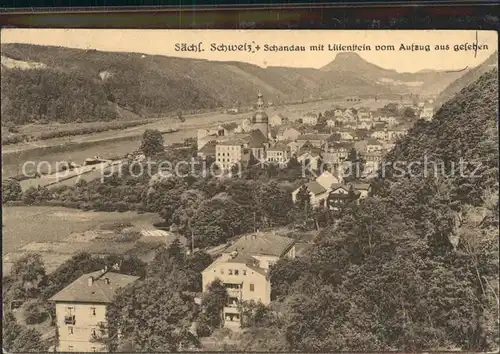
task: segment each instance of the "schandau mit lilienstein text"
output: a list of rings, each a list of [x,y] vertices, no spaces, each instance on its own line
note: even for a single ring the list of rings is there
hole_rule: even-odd
[[[385,45],[353,44],[321,44],[305,46],[301,45],[290,45],[260,44],[253,41],[249,43],[237,44],[209,43],[208,48],[204,42],[192,43],[175,43],[174,50],[178,52],[203,52],[207,50],[214,52],[245,52],[254,53],[259,51],[270,52],[294,52],[317,51],[330,51],[341,52],[350,51],[354,52],[361,51],[433,51],[447,51],[452,50],[456,52],[463,51],[469,51],[488,50],[488,45],[484,44],[467,42],[454,44],[446,44],[430,45],[428,44],[402,43],[398,45],[389,44]]]

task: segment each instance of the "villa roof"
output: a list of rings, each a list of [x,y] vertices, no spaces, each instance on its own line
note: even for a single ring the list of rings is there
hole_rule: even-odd
[[[270,255],[279,257],[286,253],[294,244],[295,240],[287,237],[279,236],[272,232],[258,232],[254,234],[245,235],[241,237],[224,251],[226,253],[230,253],[234,251],[241,252],[248,255]]]
[[[221,126],[225,129],[231,131],[231,130],[235,130],[238,126],[239,125],[235,122],[231,122],[233,123],[227,123]]]
[[[121,274],[120,273],[96,271],[97,272],[88,273],[81,276],[72,283],[50,298],[51,301],[68,302],[108,303],[112,302],[117,290],[127,286],[139,279],[140,277]],[[94,277],[91,286],[89,283],[89,277]],[[106,281],[107,278],[109,282]]]
[[[382,143],[381,143],[377,140],[373,138],[369,138],[368,140],[367,138],[367,144],[370,145],[382,145]]]
[[[316,195],[326,192],[326,190],[321,184],[316,181],[312,181],[308,183],[307,182],[306,186],[310,192]]]
[[[332,134],[302,134],[296,139],[299,140],[324,140],[326,141],[331,135]]]

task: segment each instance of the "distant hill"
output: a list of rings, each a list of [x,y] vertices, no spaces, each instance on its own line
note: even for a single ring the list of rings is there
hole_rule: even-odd
[[[445,87],[462,75],[462,73],[431,70],[427,69],[414,73],[400,73],[394,70],[385,69],[370,63],[363,59],[356,53],[339,53],[332,62],[319,69],[325,73],[349,73],[365,79],[373,81],[378,87],[382,86],[389,90],[404,94],[413,93],[413,94],[436,95],[440,93]]]
[[[2,54],[2,122],[13,122],[17,124],[43,120],[63,122],[122,119],[127,119],[121,113],[125,111],[146,116],[182,110],[214,109],[220,107],[253,104],[256,92],[260,90],[268,100],[278,103],[329,97],[391,95],[418,93],[432,94],[456,79],[459,75],[440,72],[407,74],[381,68],[362,59],[359,55],[351,53],[340,53],[331,63],[320,69],[273,67],[264,68],[243,62],[221,62],[135,53],[105,52],[58,47],[21,44],[3,44],[1,48]]]
[[[478,66],[470,69],[466,70],[464,74],[447,86],[446,89],[441,92],[436,101],[436,105],[439,106],[451,98],[459,92],[464,88],[468,86],[477,80],[480,76],[489,71],[494,67],[498,67],[498,52],[495,52],[484,62]]]

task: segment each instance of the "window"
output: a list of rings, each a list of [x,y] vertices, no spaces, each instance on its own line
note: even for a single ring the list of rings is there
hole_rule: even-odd
[[[243,275],[246,275],[246,270],[241,271],[243,272]]]
[[[220,274],[224,274],[224,269],[221,268],[220,270]]]
[[[250,291],[252,292],[256,291],[255,290],[254,284],[250,284]]]
[[[234,270],[234,275],[239,275],[239,270]]]
[[[68,327],[68,332],[70,335],[74,334],[74,332],[73,327],[69,326],[71,327]]]
[[[95,307],[91,307],[90,310],[92,316],[96,316],[96,308]]]
[[[229,269],[228,272],[229,275],[232,275],[233,274],[233,270],[231,269]]]
[[[73,311],[74,311],[74,307],[67,307],[66,310],[68,314],[68,315],[72,315]]]
[[[97,334],[96,329],[97,328],[93,327],[91,329],[91,334],[92,336],[96,336]]]
[[[68,351],[71,352],[75,349],[74,348],[73,346],[68,346]]]
[[[97,348],[95,347],[91,347],[92,352],[97,352]]]

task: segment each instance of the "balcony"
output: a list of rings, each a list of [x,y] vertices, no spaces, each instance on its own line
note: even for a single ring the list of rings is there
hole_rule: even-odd
[[[64,318],[64,324],[69,325],[75,325],[76,321],[75,323],[75,315],[66,315]]]
[[[242,290],[241,289],[231,288],[227,288],[227,293],[229,297],[241,298],[242,292]]]

